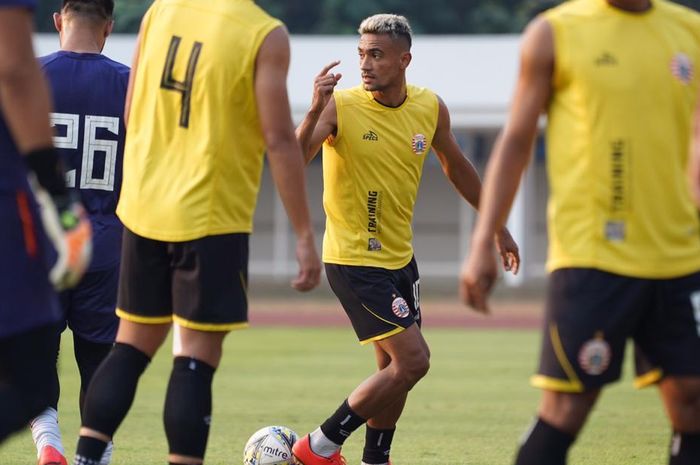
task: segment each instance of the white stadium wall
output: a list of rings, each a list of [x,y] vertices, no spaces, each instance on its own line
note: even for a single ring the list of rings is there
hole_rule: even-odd
[[[488,36],[416,36],[412,51],[413,59],[408,71],[408,80],[413,84],[428,87],[440,95],[450,109],[453,128],[458,140],[474,164],[482,171],[499,128],[503,125],[516,76],[519,36],[513,35]],[[414,244],[422,276],[426,278],[456,278],[461,259],[468,250],[470,232],[474,219],[473,211],[462,202],[444,177],[435,157],[430,157],[426,164],[414,218]],[[313,79],[325,64],[334,60],[342,60],[336,71],[343,74],[340,87],[359,85],[357,38],[344,36],[293,36],[291,40],[292,57],[288,81],[290,99],[293,115],[297,122],[303,117],[311,97]],[[251,274],[264,277],[285,278],[295,272],[293,237],[282,208],[267,172],[265,171],[255,221],[255,233],[251,242]],[[546,241],[544,214],[546,187],[542,157],[538,155],[526,177],[509,224],[520,245],[524,258],[522,273],[518,278],[507,277],[506,282],[511,285],[519,285],[542,276]],[[320,246],[324,222],[321,199],[322,191],[321,166],[316,160],[307,171],[312,214]],[[136,37],[132,35],[113,35],[108,41],[104,53],[111,58],[126,64],[131,64]],[[36,34],[35,50],[38,56],[50,53],[59,48],[56,34]]]

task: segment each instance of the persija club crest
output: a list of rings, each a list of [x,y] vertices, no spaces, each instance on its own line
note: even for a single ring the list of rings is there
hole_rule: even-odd
[[[692,80],[694,75],[693,63],[687,55],[683,53],[676,53],[673,58],[671,62],[671,71],[674,76],[680,81],[685,84],[689,84]]]
[[[417,134],[413,136],[412,143],[412,148],[415,154],[422,155],[426,150],[426,137],[422,134]]]
[[[410,312],[408,305],[404,299],[400,297],[396,297],[392,303],[392,310],[394,314],[400,318],[405,318],[409,316]]]
[[[594,376],[600,375],[608,369],[611,359],[611,349],[609,343],[603,339],[602,334],[598,334],[595,338],[588,341],[582,345],[578,355],[578,363],[585,373]]]

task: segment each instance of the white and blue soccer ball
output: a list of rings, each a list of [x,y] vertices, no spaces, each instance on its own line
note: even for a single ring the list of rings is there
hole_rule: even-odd
[[[244,450],[244,465],[295,465],[292,453],[292,446],[298,440],[298,435],[290,429],[284,426],[267,426],[255,432],[246,443]]]

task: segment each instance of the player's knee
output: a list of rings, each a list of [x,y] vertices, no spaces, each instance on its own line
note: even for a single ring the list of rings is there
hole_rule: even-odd
[[[407,391],[411,389],[428,373],[430,366],[429,358],[425,355],[414,357],[409,361],[400,364],[396,364],[394,371],[394,377],[397,383],[403,385]]]
[[[150,361],[148,356],[134,347],[126,344],[117,343],[97,371],[90,385],[85,402],[85,408],[82,425],[111,437],[114,433],[130,408],[134,398],[138,381]]]
[[[418,358],[415,365],[414,369],[413,369],[416,382],[423,378],[429,372],[430,366],[430,360],[428,354],[424,354],[423,356]]]
[[[700,379],[692,378],[687,379],[675,379],[671,381],[674,389],[666,390],[666,403],[668,408],[671,421],[675,430],[690,433],[696,433],[700,432]]]
[[[544,391],[539,413],[540,417],[556,428],[574,435],[578,434],[586,420],[599,394],[599,390],[581,393],[565,393],[553,391]]]

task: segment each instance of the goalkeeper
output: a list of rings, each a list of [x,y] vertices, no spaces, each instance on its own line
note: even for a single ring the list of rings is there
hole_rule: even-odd
[[[55,327],[60,315],[54,287],[64,288],[78,281],[90,258],[90,226],[78,202],[74,201],[66,190],[63,171],[59,157],[53,149],[48,119],[49,98],[46,84],[34,58],[31,42],[32,23],[31,10],[35,4],[34,0],[0,0],[0,258],[0,383],[0,441],[27,424],[30,419],[48,405],[50,392],[43,380],[53,371],[56,332]],[[49,240],[56,252],[54,258]]]

